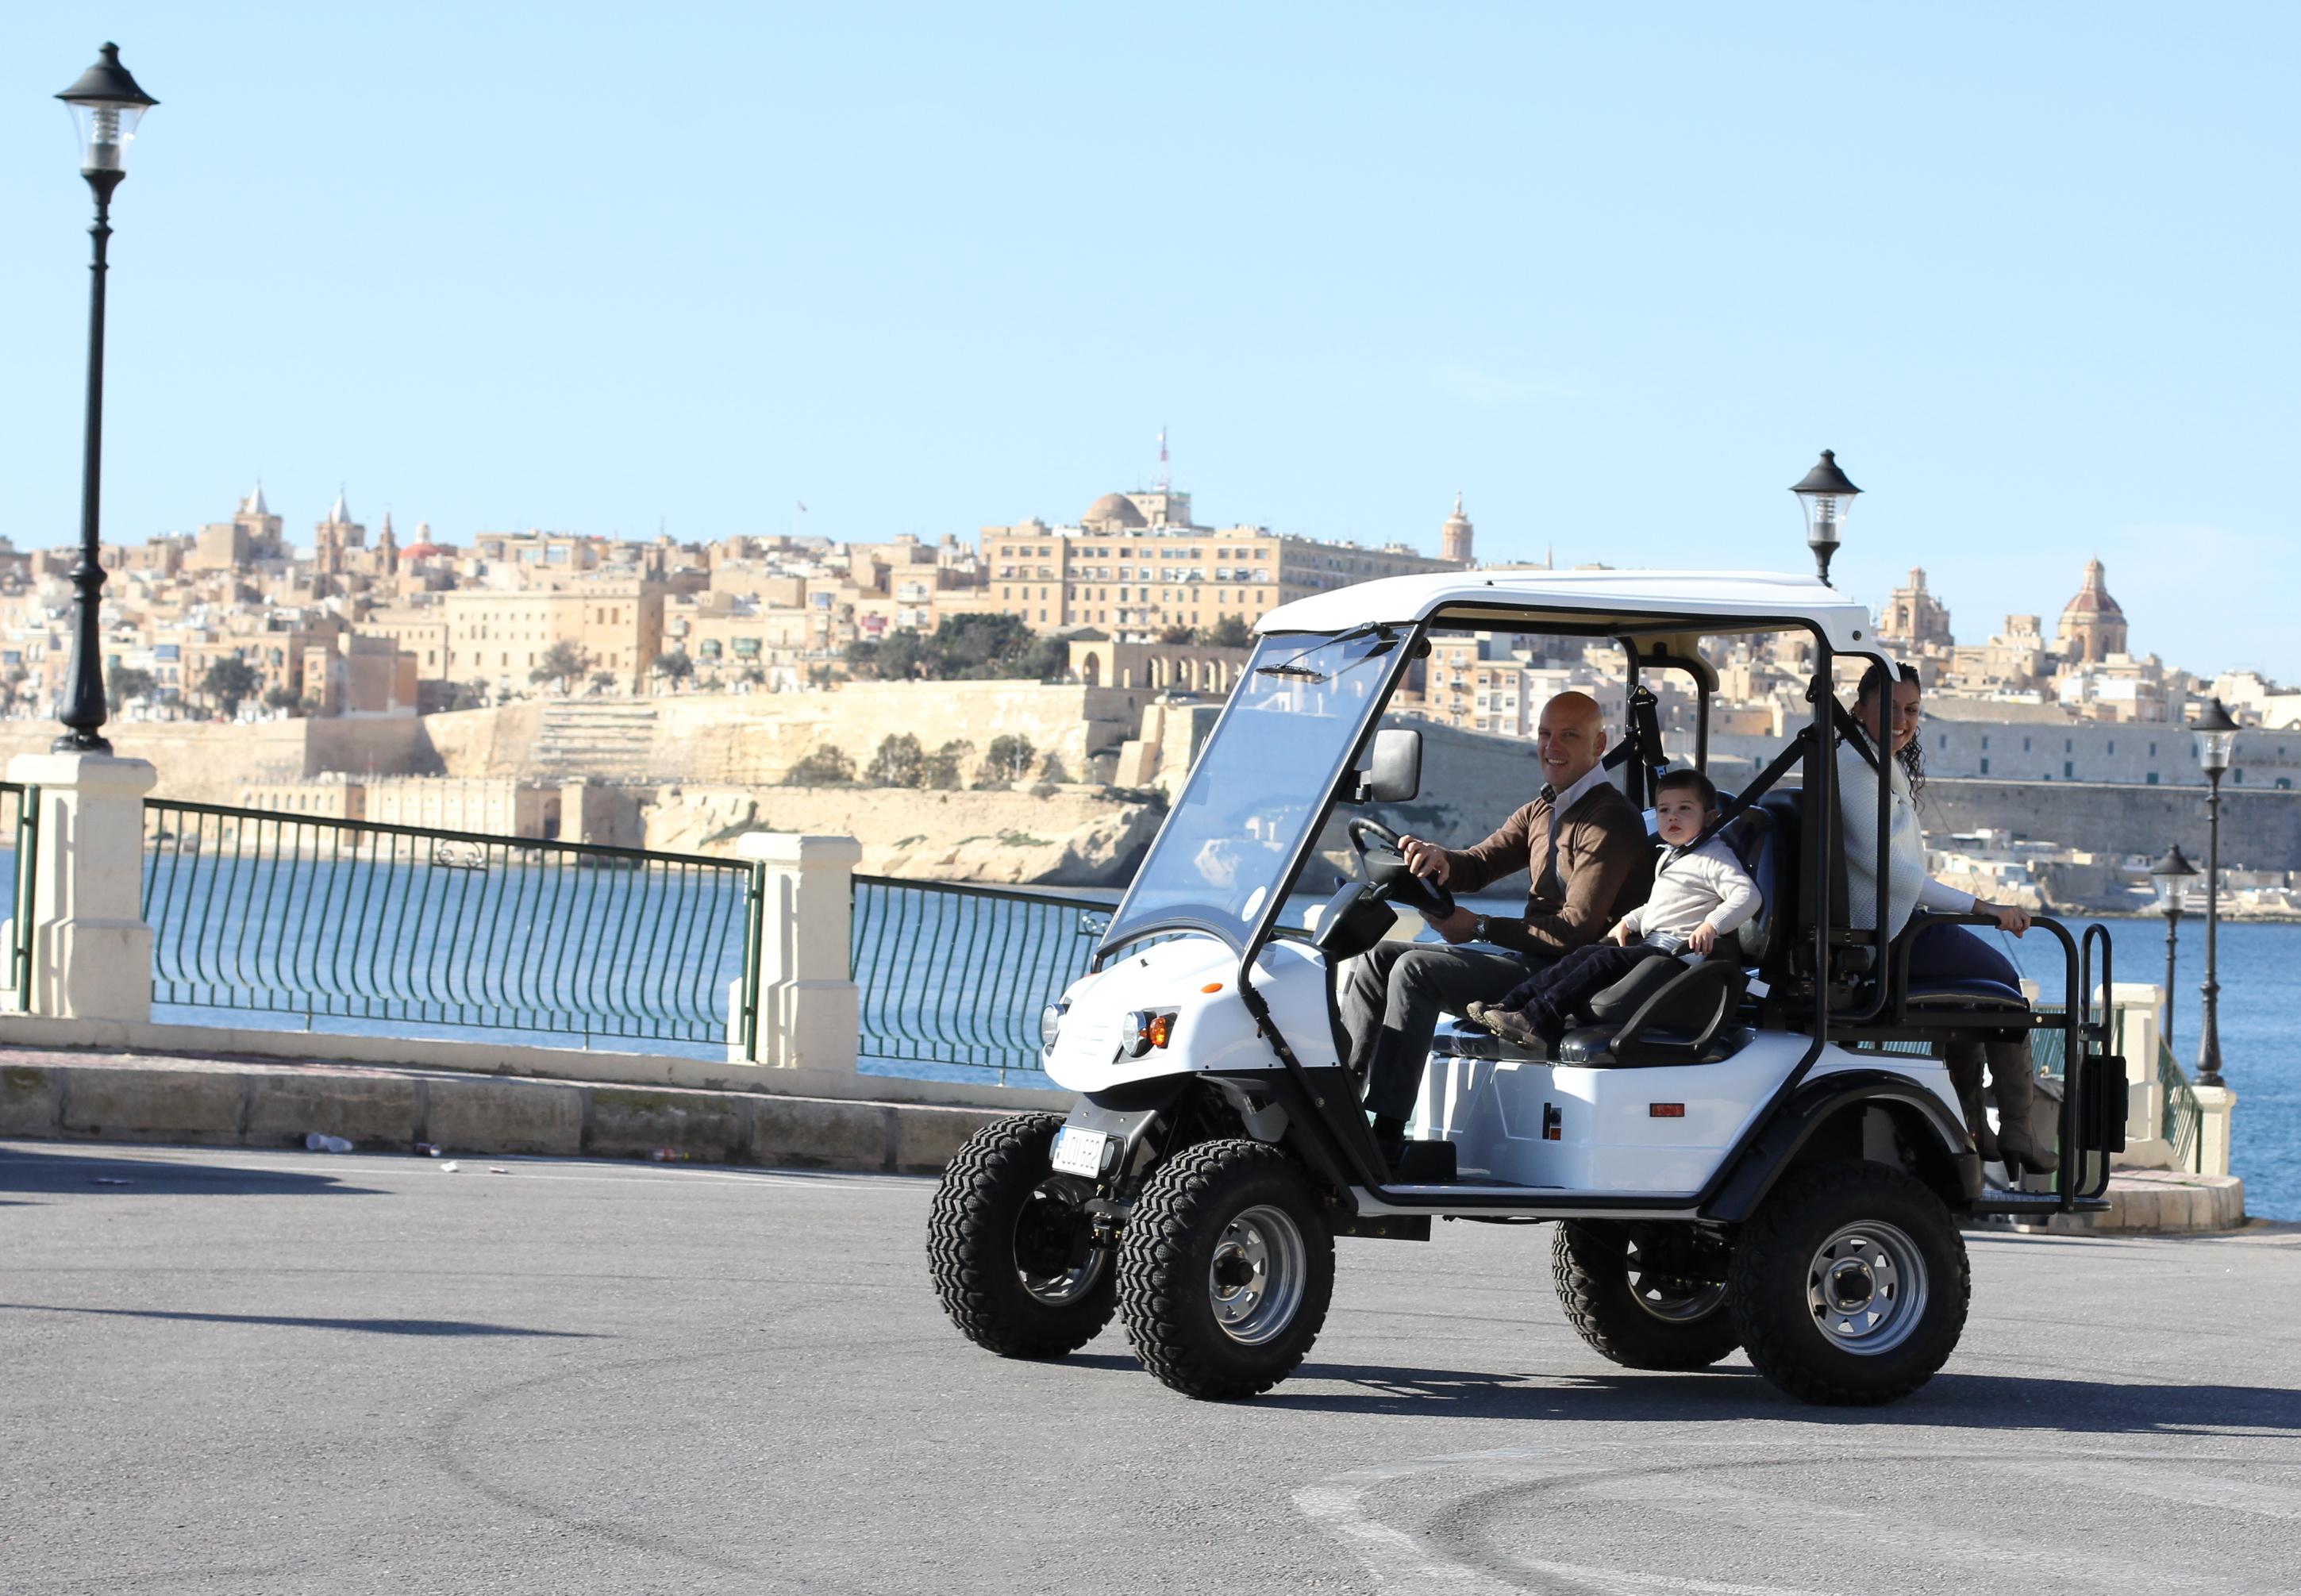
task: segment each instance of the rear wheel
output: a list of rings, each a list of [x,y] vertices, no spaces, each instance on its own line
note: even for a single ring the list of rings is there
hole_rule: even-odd
[[[1335,1269],[1332,1236],[1303,1172],[1277,1149],[1244,1139],[1226,1139],[1189,1147],[1159,1168],[1147,1182],[1119,1246],[1118,1299],[1126,1326],[1142,1362],[1164,1383],[1193,1397],[1233,1400],[1266,1391],[1295,1369],[1314,1341],[1329,1304]]]
[[[1054,1358],[1078,1349],[1100,1333],[1113,1315],[1115,1274],[1109,1249],[1093,1246],[1084,1201],[1092,1194],[1090,1182],[1050,1170],[1050,1146],[1063,1118],[1052,1114],[1024,1114],[992,1123],[974,1133],[948,1165],[932,1209],[928,1242],[930,1269],[944,1308],[970,1341],[1004,1357]]]
[[[1552,1235],[1552,1271],[1561,1306],[1581,1338],[1602,1356],[1629,1368],[1687,1371],[1713,1365],[1741,1344],[1722,1279],[1723,1248],[1711,1258],[1702,1252],[1703,1241],[1687,1226],[1683,1236],[1607,1221],[1560,1221]]]
[[[1752,1363],[1777,1387],[1805,1402],[1835,1405],[1877,1405],[1898,1400],[1924,1384],[1945,1363],[1961,1336],[1970,1299],[1970,1272],[1963,1241],[1944,1203],[1929,1187],[1901,1170],[1868,1161],[1815,1166],[1785,1175],[1740,1235],[1730,1275],[1733,1314]]]

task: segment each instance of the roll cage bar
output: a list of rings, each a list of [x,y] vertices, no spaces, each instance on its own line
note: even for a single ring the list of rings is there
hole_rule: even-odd
[[[1410,1209],[1540,1207],[1543,1189],[1446,1193],[1390,1184],[1354,1093],[1322,1091],[1287,1040],[1251,979],[1253,969],[1349,781],[1367,758],[1382,717],[1412,660],[1425,656],[1433,629],[1482,624],[1491,629],[1615,639],[1626,652],[1633,696],[1641,666],[1684,670],[1694,679],[1700,709],[1696,766],[1706,769],[1708,707],[1717,678],[1694,643],[1702,637],[1740,632],[1803,631],[1816,648],[1806,693],[1812,716],[1785,750],[1704,833],[1712,835],[1795,765],[1803,765],[1806,834],[1820,827],[1813,850],[1826,868],[1799,871],[1798,890],[1807,896],[1812,930],[1812,989],[1808,1046],[1701,1189],[1690,1198],[1572,1193],[1567,1203],[1577,1211],[1710,1213],[1788,1110],[1837,1028],[1851,1040],[1936,1040],[1954,1030],[2042,1030],[2049,1023],[2034,1013],[1920,1025],[1908,1015],[1907,975],[1914,932],[1928,924],[1994,923],[1985,916],[1913,915],[1903,938],[1887,936],[1892,785],[1880,773],[1877,814],[1878,913],[1871,929],[1837,928],[1831,923],[1833,862],[1842,855],[1835,751],[1837,737],[1854,724],[1834,695],[1832,664],[1838,653],[1887,661],[1881,652],[1835,650],[1826,631],[1807,618],[1780,614],[1689,615],[1659,613],[1632,632],[1615,623],[1579,623],[1553,610],[1535,617],[1479,604],[1467,614],[1440,610],[1407,627],[1359,740],[1320,800],[1318,820],[1304,831],[1240,954],[1236,989],[1323,1132],[1327,1152],[1364,1189],[1387,1206]],[[2111,1042],[2112,945],[2104,926],[2085,927],[2082,944],[2058,920],[2042,915],[2033,920],[2060,941],[2065,957],[2064,1081],[2061,1117],[2062,1158],[2052,1203],[1977,1200],[1975,1209],[2071,1211],[2098,1198],[2107,1181],[2108,1158],[2102,1157],[2097,1182],[2085,1176],[2084,1130],[2110,1106],[2086,1100],[2099,1096],[2088,1048]],[[1876,974],[1875,993],[1859,1011],[1840,1014],[1832,1007],[1839,970],[1857,963]],[[2097,944],[2101,958],[2100,1020],[2094,1020],[2093,958]],[[1839,948],[1869,950],[1867,960],[1833,958]]]

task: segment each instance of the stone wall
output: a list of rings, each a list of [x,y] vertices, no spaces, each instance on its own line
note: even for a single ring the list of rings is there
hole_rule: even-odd
[[[2095,786],[2079,783],[1937,779],[1928,781],[1920,807],[1929,831],[1936,834],[1999,828],[2024,839],[2058,843],[2099,853],[2160,856],[2173,841],[2202,866],[2207,843],[2206,794],[2203,789],[2164,786]],[[2301,870],[2301,791],[2224,788],[2222,812],[2222,860],[2224,867],[2269,871]]]
[[[328,771],[384,774],[435,773],[439,767],[429,754],[425,719],[412,717],[388,720],[300,719],[247,723],[113,721],[104,729],[119,756],[149,760],[160,773],[155,796],[187,801],[237,804],[247,785],[295,782]],[[0,756],[45,751],[61,728],[50,722],[0,721]]]
[[[1018,790],[945,792],[861,788],[818,789],[685,786],[663,789],[641,806],[646,847],[666,851],[732,855],[735,838],[748,830],[854,836],[864,847],[860,872],[918,879],[1120,888],[1130,879],[1163,818],[1163,810],[1147,804],[1114,799],[1104,789],[1071,785],[1042,785]]]

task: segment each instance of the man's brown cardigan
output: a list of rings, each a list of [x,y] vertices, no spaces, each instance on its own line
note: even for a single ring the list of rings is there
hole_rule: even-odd
[[[1526,919],[1492,921],[1488,938],[1494,944],[1529,956],[1554,957],[1599,940],[1620,916],[1644,901],[1652,885],[1654,854],[1641,815],[1612,783],[1602,781],[1583,794],[1556,823],[1556,848],[1552,848],[1553,817],[1549,790],[1513,814],[1489,837],[1468,849],[1448,850],[1450,890],[1460,896],[1521,870],[1533,867]]]

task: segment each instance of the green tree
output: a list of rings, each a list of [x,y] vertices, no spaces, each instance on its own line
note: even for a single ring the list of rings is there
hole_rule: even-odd
[[[1253,640],[1251,630],[1243,617],[1236,614],[1227,614],[1221,617],[1208,634],[1208,641],[1217,647],[1241,648],[1251,647]]]
[[[682,651],[671,651],[658,654],[649,666],[653,673],[675,682],[685,681],[694,675],[693,661]]]
[[[110,710],[116,714],[129,699],[152,699],[156,697],[158,682],[150,673],[136,667],[123,667],[107,673],[107,700]],[[21,672],[11,681],[21,679]]]
[[[1198,634],[1196,628],[1186,625],[1177,624],[1166,627],[1159,632],[1159,640],[1161,644],[1173,646],[1188,645],[1197,641]]]
[[[602,691],[612,690],[618,683],[618,679],[614,673],[603,670],[592,673],[590,679],[590,685],[593,689]]]
[[[849,786],[855,784],[855,769],[852,760],[843,750],[830,745],[818,745],[813,751],[789,768],[783,785],[806,787],[824,786]]]
[[[202,678],[201,689],[218,707],[223,718],[234,718],[240,704],[255,694],[263,683],[260,674],[243,660],[236,657],[222,657],[212,662]]]
[[[913,787],[921,786],[925,756],[916,736],[908,733],[888,735],[880,744],[865,774],[865,785],[875,787]]]
[[[573,681],[582,676],[589,663],[585,651],[579,645],[563,639],[555,642],[546,650],[537,666],[530,672],[529,680],[532,683]]]
[[[953,740],[946,742],[923,761],[919,785],[931,790],[953,790],[962,787],[961,765],[966,756],[974,751],[974,745],[969,740]]]
[[[1021,734],[1003,734],[990,742],[975,783],[977,789],[992,789],[1011,784],[1029,775],[1037,757],[1037,751],[1028,737]]]
[[[301,713],[305,710],[306,700],[294,689],[280,685],[264,691],[263,701],[267,707],[294,713]]]

